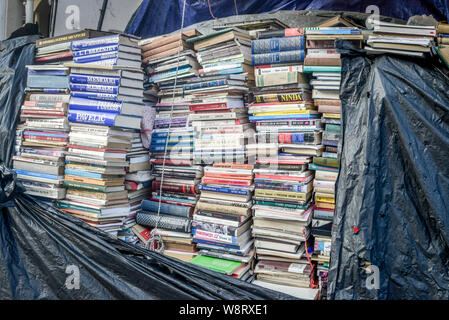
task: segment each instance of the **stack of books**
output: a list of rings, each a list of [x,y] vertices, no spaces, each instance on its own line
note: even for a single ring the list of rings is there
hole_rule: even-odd
[[[178,204],[176,200],[171,203],[166,201],[162,202],[157,199],[142,200],[142,210],[137,213],[136,220],[137,224],[144,227],[148,227],[153,233],[153,235],[161,237],[163,242],[163,254],[169,256],[185,261],[188,261],[197,255],[197,250],[192,240],[191,228],[192,216],[194,208],[191,206]]]
[[[190,39],[186,41],[193,44],[194,49],[198,51],[197,57],[201,67],[198,72],[201,78],[197,81],[189,83],[187,88],[193,97],[189,107],[191,113],[188,118],[195,130],[194,149],[194,164],[209,164],[225,162],[246,163],[245,145],[248,138],[245,132],[248,127],[248,116],[244,98],[248,90],[248,86],[254,79],[253,73],[250,67],[250,36],[245,32],[232,29],[225,29],[214,33]]]
[[[249,146],[248,152],[256,157],[254,182],[255,186],[253,213],[253,231],[258,262],[254,270],[258,284],[267,284],[271,286],[308,288],[312,272],[312,268],[306,258],[306,240],[309,246],[311,240],[309,227],[312,217],[312,207],[311,203],[313,174],[308,168],[311,156],[322,153],[321,138],[321,126],[319,114],[311,101],[308,77],[303,73],[304,47],[304,37],[301,29],[289,36],[258,39],[252,41],[253,60],[256,77],[256,86],[253,90],[255,101],[249,107],[250,121],[256,124],[256,144]]]
[[[189,104],[193,97],[184,87],[188,82],[197,80],[199,66],[191,45],[186,43],[187,39],[197,36],[198,32],[194,29],[185,32],[143,40],[139,42],[142,50],[142,58],[146,75],[145,88],[145,96],[148,101],[154,102],[154,126],[151,133],[150,150],[150,161],[154,178],[152,185],[152,193],[150,199],[142,207],[145,211],[138,214],[142,217],[154,215],[153,224],[144,221],[145,225],[151,229],[158,228],[152,232],[161,236],[164,242],[164,254],[187,261],[197,254],[190,231],[190,227],[180,229],[179,225],[186,221],[190,223],[192,213],[197,201],[198,195],[197,185],[202,175],[202,167],[193,165],[193,145],[194,131],[188,119],[190,113]],[[156,224],[157,219],[174,221],[178,220],[178,224]]]
[[[314,102],[322,116],[321,120],[324,125],[324,131],[322,135],[322,143],[324,147],[322,154],[313,156],[313,163],[309,165],[310,169],[315,171],[313,186],[315,205],[312,226],[312,234],[315,238],[313,260],[317,262],[317,269],[319,278],[321,296],[326,297],[327,279],[327,271],[329,263],[331,238],[331,228],[334,214],[335,202],[335,183],[338,173],[339,164],[338,155],[338,150],[340,134],[341,102],[339,96],[341,77],[341,57],[337,50],[331,47],[328,39],[336,39],[349,37],[356,43],[355,36],[361,36],[359,29],[352,27],[328,27],[304,28],[309,46],[305,61],[305,69],[313,75],[311,82]],[[327,35],[326,40],[316,39],[317,35]],[[309,41],[309,37],[314,40]]]
[[[111,34],[112,33],[108,32],[87,29],[77,32],[63,35],[51,38],[41,39],[36,41],[36,47],[35,64],[56,64],[73,61],[74,55],[71,46],[71,42],[77,40],[101,37]]]
[[[252,164],[215,163],[211,166],[205,167],[204,175],[198,187],[201,191],[201,195],[196,207],[192,225],[193,238],[200,250],[199,255],[190,262],[214,270],[217,265],[229,264],[235,267],[225,274],[244,280],[249,280],[252,276],[252,268],[255,252],[253,245],[254,241],[251,233],[252,219],[251,215],[253,182]],[[213,261],[204,265],[203,261]]]
[[[64,159],[68,138],[69,125],[67,119],[67,113],[69,97],[68,92],[69,83],[68,68],[58,65],[34,65],[28,67],[27,92],[26,98],[21,108],[20,120],[24,123],[17,130],[17,140],[16,151],[13,157],[13,166],[18,178],[25,187],[25,193],[47,199],[64,199],[67,190],[63,187]]]
[[[437,35],[437,31],[435,26],[405,25],[391,23],[375,20],[377,21],[371,21],[374,26],[374,35],[370,35],[367,41],[367,46],[364,46],[368,53],[378,54],[385,53],[389,53],[412,56],[423,57],[425,53],[428,53],[433,45],[434,40]],[[444,37],[440,37],[439,39],[444,39]]]
[[[58,202],[60,208],[113,235],[117,235],[118,231],[129,226],[128,222],[132,215],[127,191],[125,187],[125,169],[131,165],[127,161],[127,154],[133,147],[134,130],[140,130],[143,103],[143,74],[140,68],[140,51],[135,38],[122,35],[114,35],[100,38],[73,41],[71,47],[73,52],[83,52],[74,63],[64,64],[71,67],[70,82],[71,96],[69,106],[68,119],[70,123],[70,133],[65,172],[64,183],[68,188],[66,199]],[[139,68],[126,67],[129,65],[139,66]],[[139,64],[133,64],[137,56]]]

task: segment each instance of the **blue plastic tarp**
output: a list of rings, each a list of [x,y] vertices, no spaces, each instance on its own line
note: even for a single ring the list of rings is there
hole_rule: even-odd
[[[437,21],[446,20],[449,15],[449,0],[429,0],[425,1],[415,0],[398,0],[394,1],[378,0],[294,0],[272,0],[268,1],[260,0],[208,0],[187,0],[186,5],[184,26],[186,27],[196,23],[212,19],[211,10],[216,19],[235,15],[272,13],[281,10],[323,10],[348,11],[366,13],[373,13],[366,9],[370,6],[377,6],[381,15],[405,20],[414,15],[432,15]],[[144,0],[140,6],[126,28],[126,33],[140,36],[146,38],[172,32],[181,28],[182,12],[184,0],[161,1],[157,0]]]

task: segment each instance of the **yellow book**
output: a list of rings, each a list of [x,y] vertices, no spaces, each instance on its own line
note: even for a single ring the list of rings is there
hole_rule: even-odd
[[[306,201],[307,199],[307,195],[309,194],[297,192],[283,191],[264,189],[255,189],[255,196],[268,197],[278,198],[285,199],[291,199],[295,200]]]
[[[341,114],[337,113],[323,113],[323,117],[328,118],[334,118],[339,119],[341,118]]]
[[[318,202],[322,202],[334,204],[335,202],[335,198],[324,197],[316,196],[315,199]]]

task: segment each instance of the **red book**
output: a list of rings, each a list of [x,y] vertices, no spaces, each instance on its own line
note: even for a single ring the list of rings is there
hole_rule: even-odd
[[[205,175],[202,179],[202,183],[209,184],[225,184],[232,185],[245,186],[249,186],[251,185],[251,181],[249,180],[241,180],[229,179],[209,178],[206,176]]]
[[[56,141],[63,142],[67,141],[67,138],[61,137],[42,136],[28,135],[27,135],[22,136],[26,139],[33,140],[50,141]]]
[[[72,51],[67,53],[59,54],[49,56],[41,57],[35,59],[35,62],[43,62],[57,60],[61,60],[67,58],[73,57]]]
[[[197,193],[194,186],[180,185],[178,185],[165,183],[161,186],[163,191],[173,192],[186,193],[191,194],[195,194]],[[152,184],[152,190],[156,190],[158,191],[160,189],[161,183],[160,181],[153,181]]]
[[[226,109],[227,107],[227,103],[203,103],[201,104],[191,104],[189,107],[190,110],[193,111],[209,110]]]
[[[300,177],[281,175],[260,175],[256,174],[255,177],[257,179],[265,179],[280,180],[295,181],[304,182],[308,181],[309,177]]]
[[[239,174],[227,174],[212,172],[206,172],[204,175],[205,177],[223,179],[232,179],[251,180],[252,178],[252,176],[245,175]]]
[[[56,102],[52,103],[50,102],[46,103],[42,103],[42,102],[26,100],[26,101],[23,102],[23,106],[30,107],[37,107],[40,105],[38,104],[53,105],[51,106],[57,108],[61,108],[63,107],[63,103],[61,102]]]

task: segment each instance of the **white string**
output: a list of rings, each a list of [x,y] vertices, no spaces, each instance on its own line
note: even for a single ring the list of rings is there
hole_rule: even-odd
[[[184,24],[186,0],[184,0],[183,6],[181,26],[180,32],[180,36],[178,44],[177,59],[177,63],[175,76],[173,89],[171,109],[170,116],[170,120],[168,128],[163,160],[162,167],[161,181],[159,191],[159,201],[157,214],[157,218],[155,226],[151,232],[149,241],[147,243],[146,248],[158,252],[163,252],[165,247],[161,235],[155,234],[158,226],[160,216],[160,212],[162,200],[162,190],[164,178],[165,171],[165,167],[167,152],[170,131],[172,123],[172,117],[174,109],[175,94],[176,90],[177,80],[179,67],[180,57],[180,50],[182,43],[182,39]],[[154,247],[157,242],[157,248]]]
[[[238,0],[234,0],[235,9],[236,13],[237,16],[238,14],[237,1]]]

